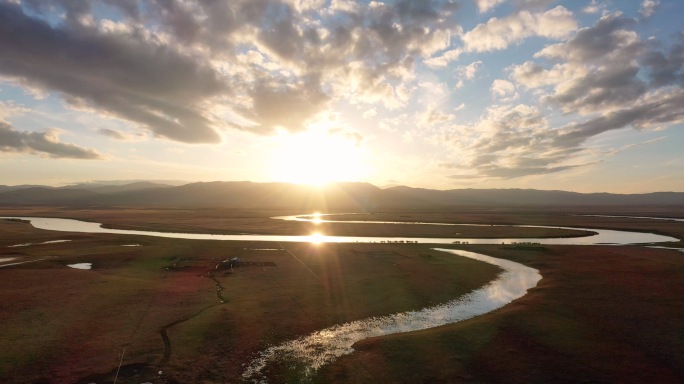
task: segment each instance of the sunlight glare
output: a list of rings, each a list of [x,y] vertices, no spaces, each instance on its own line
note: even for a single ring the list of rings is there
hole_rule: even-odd
[[[311,244],[318,245],[322,244],[324,241],[324,235],[318,232],[314,232],[316,233],[312,233],[309,237],[309,241]]]
[[[303,133],[291,134],[284,134],[279,137],[279,144],[272,155],[271,160],[272,177],[278,181],[322,186],[330,182],[357,181],[364,176],[368,167],[364,164],[362,151],[354,141],[343,136],[317,131],[308,131]]]

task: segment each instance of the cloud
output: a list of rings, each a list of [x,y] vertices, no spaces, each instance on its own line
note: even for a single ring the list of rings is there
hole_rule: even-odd
[[[521,65],[511,67],[512,78],[517,82],[529,88],[553,86],[553,91],[544,95],[541,100],[562,108],[565,112],[586,115],[599,112],[606,113],[635,101],[647,92],[648,86],[640,74],[640,66],[637,59],[643,54],[645,46],[633,29],[636,22],[632,19],[625,18],[618,13],[603,16],[594,26],[579,30],[575,36],[566,42],[548,46],[535,54],[535,58],[542,58],[558,62],[553,67],[547,68],[538,63],[529,61]]]
[[[684,86],[684,33],[680,32],[677,42],[670,47],[666,51],[662,51],[656,46],[643,54],[642,59],[642,63],[647,71],[651,86],[660,87],[673,85]]]
[[[465,79],[470,80],[474,78],[477,72],[480,65],[482,65],[482,61],[476,61],[466,66],[461,66],[456,69],[456,72],[458,76]]]
[[[559,172],[600,163],[602,156],[608,156],[617,152],[594,151],[586,145],[589,140],[605,132],[629,127],[641,130],[657,130],[671,126],[684,123],[684,89],[680,87],[668,87],[655,91],[647,92],[636,100],[610,112],[594,115],[587,119],[555,127],[536,107],[525,105],[492,107],[476,124],[454,133],[456,148],[467,158],[467,163],[460,166],[470,168],[482,177],[509,178]]]
[[[134,141],[141,140],[145,136],[139,133],[135,134],[131,134],[112,129],[106,128],[101,128],[96,130],[98,134],[117,140],[122,141]]]
[[[262,129],[272,130],[279,127],[295,132],[305,130],[305,124],[317,115],[324,108],[327,98],[315,85],[310,87],[305,84],[297,86],[282,87],[277,84],[256,84],[251,94],[253,100],[252,117]]]
[[[627,110],[638,111],[647,100],[677,93],[684,83],[684,35],[668,49],[662,49],[657,41],[644,43],[635,31],[637,20],[623,17],[619,12],[603,16],[594,26],[581,29],[570,41],[545,47],[534,56],[556,62],[552,67],[546,67],[539,63],[531,61],[510,68],[512,79],[528,88],[541,88],[552,87],[551,91],[543,91],[541,99],[546,103],[560,107],[567,113],[578,113],[582,115],[601,114],[605,116]]]
[[[641,6],[639,12],[644,18],[648,18],[652,16],[655,12],[656,9],[659,5],[661,3],[657,0],[643,0],[641,4]]]
[[[8,118],[11,116],[21,115],[26,113],[30,111],[30,109],[13,101],[4,101],[0,100],[0,121]]]
[[[480,66],[482,65],[483,61],[476,61],[472,63],[465,66],[461,66],[457,67],[455,72],[457,77],[458,81],[455,88],[462,88],[466,80],[472,80],[476,75]]]
[[[372,109],[366,110],[362,115],[363,118],[366,119],[370,119],[376,116],[377,116],[377,110],[373,108]]]
[[[512,98],[516,93],[516,89],[514,84],[506,80],[499,79],[495,79],[492,83],[490,88],[490,92],[496,97],[501,98]]]
[[[527,176],[536,175],[543,175],[562,172],[577,168],[584,167],[591,165],[598,164],[595,162],[575,165],[559,166],[522,167],[517,164],[510,167],[489,165],[480,167],[478,170],[480,173],[481,177],[506,179],[510,179]]]
[[[601,59],[610,58],[614,59],[616,55],[627,54],[634,54],[640,47],[641,42],[638,35],[632,30],[636,25],[636,20],[624,17],[619,13],[612,13],[602,17],[594,26],[580,29],[573,38],[567,42],[548,46],[543,49],[534,56],[538,58],[561,59],[577,62],[594,62]]]
[[[215,142],[220,140],[210,119],[201,108],[201,101],[212,95],[225,92],[226,88],[214,70],[167,46],[146,38],[143,32],[111,33],[84,26],[71,26],[53,27],[45,21],[27,15],[17,6],[0,3],[0,48],[3,53],[0,59],[0,72],[28,85],[61,93],[69,103],[95,109],[136,123],[152,131],[155,135],[186,142]]]
[[[455,48],[445,52],[439,56],[432,57],[423,61],[426,66],[433,68],[443,68],[448,66],[450,62],[458,60],[460,55],[463,51],[459,48]]]
[[[597,0],[592,0],[590,4],[582,8],[582,12],[588,14],[596,14],[602,12],[606,9],[606,5],[601,3],[598,3]]]
[[[275,127],[295,131],[301,130],[320,113],[339,100],[364,104],[381,104],[390,109],[404,106],[410,96],[409,84],[415,77],[415,62],[430,60],[451,46],[451,37],[461,32],[455,20],[456,4],[449,0],[400,0],[389,3],[333,1],[328,8],[322,0],[149,1],[143,5],[135,1],[94,0],[86,2],[58,0],[49,3],[27,0],[20,4],[0,4],[0,74],[24,87],[58,94],[73,108],[84,109],[129,121],[159,137],[190,143],[215,143],[221,140],[220,131],[232,128],[263,134],[271,134]],[[118,10],[121,17],[116,21],[103,18],[96,11],[98,6]],[[454,53],[443,53],[443,60],[454,60]]]
[[[550,129],[549,122],[537,108],[527,105],[522,104],[514,106],[505,106],[493,107],[473,126],[467,128],[465,132],[478,133],[474,135],[457,135],[456,145],[465,158],[466,163],[460,166],[473,170],[475,176],[489,178],[511,178],[532,175],[553,173],[574,168],[581,165],[567,163],[568,158],[582,150],[577,145],[565,147],[557,143],[558,131]]]
[[[509,16],[499,19],[495,17],[483,24],[479,24],[473,29],[462,36],[467,51],[481,52],[506,49],[511,43],[517,43],[528,37],[537,36],[554,39],[566,37],[577,28],[577,23],[573,16],[572,12],[561,6],[556,7],[543,13],[533,13],[526,10],[522,10]]]
[[[506,0],[476,0],[476,2],[478,9],[480,13],[484,13],[494,8],[498,5],[504,2]]]
[[[97,130],[98,133],[105,136],[116,139],[117,140],[127,140],[127,139],[126,135],[125,135],[119,131],[114,130],[106,128],[102,128]]]
[[[71,144],[59,142],[57,131],[53,130],[42,132],[24,132],[15,130],[10,124],[0,121],[0,152],[11,152],[41,154],[46,154],[50,157],[55,158],[90,159],[102,159],[102,157],[96,150],[81,147]]]
[[[421,114],[419,118],[419,124],[423,127],[432,127],[450,122],[454,120],[455,116],[452,114],[442,112],[437,109],[435,105],[430,104]]]
[[[677,124],[684,122],[684,111],[681,107],[684,102],[684,88],[669,88],[659,91],[646,94],[633,103],[620,109],[593,118],[583,122],[570,124],[564,128],[564,132],[557,137],[557,143],[567,145],[577,145],[589,138],[610,130],[620,129],[629,126],[639,129],[656,129]]]
[[[627,150],[638,147],[651,144],[658,142],[660,142],[666,139],[666,137],[660,137],[654,139],[637,143],[628,144],[618,148],[612,149],[606,152],[606,155],[614,155]]]

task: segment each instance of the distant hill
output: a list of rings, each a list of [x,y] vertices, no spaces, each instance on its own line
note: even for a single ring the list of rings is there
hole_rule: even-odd
[[[409,200],[414,200],[424,203],[432,203],[438,205],[641,205],[684,205],[684,192],[661,192],[642,194],[581,193],[555,190],[513,189],[473,189],[437,190],[423,189],[400,186],[384,190]]]
[[[142,181],[119,185],[111,185],[95,183],[85,183],[66,186],[59,189],[76,189],[87,190],[100,193],[112,193],[125,192],[172,187],[171,185],[165,184]]]
[[[49,187],[29,187],[27,188],[17,189],[0,193],[0,204],[31,204],[54,205],[80,205],[82,201],[86,201],[98,195],[94,192],[78,189],[68,190],[70,189],[60,189]]]
[[[25,189],[35,187],[42,187],[44,186],[36,185],[22,185],[12,186],[0,185],[0,193],[9,191]],[[50,187],[44,187],[47,188],[52,188]]]
[[[39,186],[0,186],[0,205],[27,204],[32,205],[113,206],[168,206],[193,207],[266,208],[336,211],[346,210],[355,211],[368,211],[392,208],[412,208],[462,206],[499,206],[503,205],[540,206],[604,205],[684,205],[684,192],[663,192],[640,194],[583,193],[526,189],[470,189],[436,190],[406,187],[402,186],[382,189],[367,183],[334,183],[320,189],[296,184],[281,183],[227,182],[202,182],[177,186],[148,182],[134,182],[129,184],[115,185],[81,184],[58,188]]]

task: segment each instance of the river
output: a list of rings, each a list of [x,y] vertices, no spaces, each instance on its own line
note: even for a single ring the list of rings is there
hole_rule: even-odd
[[[430,244],[450,244],[456,241],[472,244],[492,244],[509,243],[521,241],[546,244],[585,245],[608,244],[622,245],[627,244],[645,244],[675,241],[680,241],[672,237],[650,233],[584,228],[545,226],[532,226],[516,225],[516,227],[554,228],[589,231],[597,234],[589,236],[566,238],[431,238],[409,237],[375,237],[339,236],[320,234],[305,235],[301,236],[248,234],[240,235],[206,234],[129,230],[103,228],[100,223],[83,221],[71,219],[34,217],[0,217],[2,219],[19,219],[28,221],[36,228],[53,231],[134,235],[184,239],[230,241],[304,242],[325,243],[346,243],[407,242]],[[489,226],[477,224],[414,223],[358,221],[360,223],[450,225]],[[314,215],[303,216],[290,216],[273,218],[288,220],[295,219],[316,222],[320,219],[306,219]],[[343,221],[327,221],[331,222],[345,222]]]

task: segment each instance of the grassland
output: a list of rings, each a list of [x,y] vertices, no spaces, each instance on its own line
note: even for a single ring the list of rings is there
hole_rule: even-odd
[[[239,382],[243,364],[265,347],[341,322],[418,308],[448,300],[486,284],[500,272],[496,267],[430,250],[425,244],[374,244],[318,245],[178,240],[133,236],[57,233],[36,229],[24,223],[0,221],[0,257],[33,262],[0,269],[0,381],[10,383],[112,382],[124,350],[119,382]],[[314,378],[314,382],[388,382],[405,383],[502,382],[683,382],[684,334],[680,319],[684,317],[684,260],[680,251],[639,247],[575,246],[547,246],[535,250],[469,245],[467,249],[523,263],[540,270],[543,280],[527,296],[493,313],[464,322],[430,330],[363,341],[354,346],[358,351],[326,367]],[[68,210],[33,208],[0,210],[3,215],[59,216],[105,222],[121,228],[183,230],[201,222],[202,230],[238,231],[240,220],[253,232],[278,227],[283,231],[310,231],[308,223],[270,223],[266,218],[279,212],[232,212],[164,210]],[[565,212],[530,212],[514,209],[494,212],[403,212],[380,214],[373,217],[388,220],[571,225],[653,231],[684,239],[684,224],[640,219],[579,217]],[[217,263],[236,256],[245,261],[274,263],[213,271]],[[298,382],[284,366],[269,373],[272,382]],[[92,262],[94,270],[75,270],[65,265],[78,262]],[[374,231],[393,233],[403,226],[376,226]],[[20,243],[36,243],[62,239],[70,242],[8,247]],[[166,328],[171,346],[165,346],[159,332]],[[226,302],[222,304],[217,296],[216,281],[224,288],[220,293]]]

